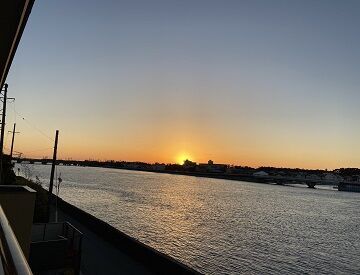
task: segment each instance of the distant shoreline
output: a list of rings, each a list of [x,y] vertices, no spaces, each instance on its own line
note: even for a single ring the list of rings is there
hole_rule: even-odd
[[[181,171],[161,170],[157,170],[134,168],[130,168],[116,167],[105,165],[100,166],[90,165],[81,165],[72,167],[83,167],[104,168],[120,170],[134,171],[155,173],[164,174],[180,175],[187,176],[207,178],[220,179],[236,181],[242,181],[252,183],[259,183],[277,185],[283,185],[290,186],[287,184],[301,184],[306,186],[306,182],[301,182],[301,180],[292,180],[273,177],[264,177],[254,176],[250,174],[235,174],[221,173],[199,172]],[[321,185],[335,186],[338,184],[332,183],[327,184],[323,183]],[[49,165],[47,164],[33,163],[39,165]],[[59,165],[62,166],[68,166],[66,165]]]
[[[267,177],[255,176],[248,174],[239,174],[217,173],[211,173],[183,171],[159,170],[136,169],[106,166],[82,166],[85,167],[93,167],[104,168],[125,170],[132,171],[149,172],[153,173],[166,174],[179,175],[197,177],[208,178],[229,180],[236,181],[242,181],[252,183],[259,183],[276,185],[283,186],[290,186],[287,184],[301,184],[307,187],[307,184],[301,180],[294,180],[296,179],[291,180],[273,177]],[[336,186],[338,184],[332,183],[322,183],[318,185]]]

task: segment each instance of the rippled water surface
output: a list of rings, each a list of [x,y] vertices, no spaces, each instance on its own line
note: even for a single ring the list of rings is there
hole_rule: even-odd
[[[74,167],[59,166],[57,171],[62,173],[63,182],[60,197],[114,226],[120,230],[206,274],[305,274],[360,274],[360,194],[327,190],[313,190],[305,188],[280,186],[214,179],[100,168]],[[51,166],[29,165],[33,177],[37,176],[44,182],[48,182]],[[21,172],[26,169],[20,165]]]

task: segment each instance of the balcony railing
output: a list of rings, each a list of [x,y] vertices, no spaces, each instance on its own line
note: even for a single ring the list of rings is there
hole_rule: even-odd
[[[62,222],[60,223],[33,224],[32,231],[32,239],[30,253],[30,263],[33,270],[39,272],[66,269],[70,269],[75,274],[80,274],[81,249],[82,243],[82,233],[69,223],[67,222]]]
[[[17,240],[6,216],[1,206],[0,207],[0,255],[1,259],[0,264],[0,274],[13,275],[28,275],[32,274],[31,270],[24,255],[20,246]]]

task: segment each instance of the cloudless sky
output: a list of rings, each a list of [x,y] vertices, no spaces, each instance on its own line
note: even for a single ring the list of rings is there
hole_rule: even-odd
[[[61,158],[86,159],[107,159],[156,162],[175,162],[187,156],[200,163],[211,159],[218,163],[258,166],[264,165],[313,168],[360,167],[360,161],[360,91],[360,1],[324,1],[188,0],[74,1],[36,0],[7,80],[9,84],[9,96],[15,96],[17,102],[9,104],[7,127],[9,131],[15,119],[21,133],[17,135],[15,150],[30,156],[51,156],[52,139],[56,128],[60,130],[59,154]]]

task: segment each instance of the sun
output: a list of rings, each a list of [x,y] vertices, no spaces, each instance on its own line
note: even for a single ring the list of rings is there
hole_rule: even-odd
[[[190,154],[186,153],[181,153],[179,154],[178,154],[176,158],[176,162],[177,164],[181,164],[181,165],[183,164],[185,160],[192,160],[192,156]]]

